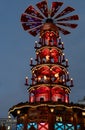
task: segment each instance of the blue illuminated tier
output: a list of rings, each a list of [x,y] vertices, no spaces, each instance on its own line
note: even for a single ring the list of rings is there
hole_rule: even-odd
[[[29,129],[36,130],[43,130],[41,129],[48,130],[84,130],[85,116],[84,117],[85,111],[85,106],[71,103],[63,103],[60,101],[53,103],[55,102],[46,102],[40,101],[42,102],[31,103],[25,102],[27,103],[21,103],[16,105],[11,108],[10,107],[9,113],[13,115],[15,117],[17,117],[17,130],[31,130]]]

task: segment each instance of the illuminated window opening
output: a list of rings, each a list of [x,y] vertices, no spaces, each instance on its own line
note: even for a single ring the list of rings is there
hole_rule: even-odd
[[[65,126],[65,130],[74,130],[74,128],[73,124],[66,124]]]
[[[7,130],[11,130],[11,126],[9,126],[8,125]]]
[[[67,123],[69,124],[64,124],[60,122],[58,122],[54,125],[54,129],[57,130],[75,130],[74,126],[72,125],[74,124]],[[79,129],[77,128],[77,130],[81,130]],[[78,127],[80,128],[79,125]]]
[[[31,123],[29,123],[27,127],[27,130],[30,130],[32,128],[37,129],[37,123],[33,122]]]
[[[48,123],[39,123],[38,126],[38,130],[48,130]]]
[[[61,94],[53,94],[52,96],[52,100],[55,101],[62,101],[63,103],[63,95]]]
[[[68,103],[69,101],[69,94],[65,94],[65,102]]]
[[[56,116],[56,121],[58,121],[62,122],[62,117],[60,116]]]
[[[30,95],[30,99],[29,100],[30,102],[34,102],[35,98],[34,94],[32,92]]]
[[[24,126],[23,124],[17,124],[17,130],[23,130]]]
[[[53,31],[46,31],[46,33],[44,33],[43,39],[45,39],[45,43],[47,41],[52,42],[49,44],[52,45],[51,43],[55,43],[55,46],[57,44],[56,35],[56,33],[55,35]]]
[[[42,98],[43,100],[44,101],[48,101],[48,95],[46,94],[38,94],[38,96],[36,96],[36,101],[41,101]]]
[[[64,130],[64,124],[62,123],[57,123],[54,125],[54,129],[57,130]]]
[[[36,101],[41,101],[41,97],[43,100],[44,101],[48,101],[50,98],[50,89],[49,88],[44,86],[45,87],[40,87],[40,88],[36,90],[36,95],[35,99],[36,97]]]

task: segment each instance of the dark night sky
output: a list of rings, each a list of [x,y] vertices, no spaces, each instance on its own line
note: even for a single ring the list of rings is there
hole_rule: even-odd
[[[34,47],[34,42],[37,38],[38,41],[38,37],[33,37],[23,30],[22,25],[21,27],[20,19],[21,15],[30,4],[36,5],[34,4],[40,1],[38,0],[0,0],[0,118],[3,117],[7,117],[8,109],[14,105],[19,103],[20,102],[24,102],[28,100],[28,96],[27,91],[25,85],[24,87],[25,76],[29,76],[30,79],[31,77],[31,73],[29,64],[30,60],[31,57],[35,58]],[[70,35],[66,36],[61,35],[63,41],[65,45],[65,54],[69,61],[69,65],[70,77],[73,77],[74,81],[74,87],[71,92],[70,96],[70,100],[74,102],[76,102],[80,99],[82,99],[85,95],[85,44],[85,1],[83,0],[60,0],[64,2],[64,7],[68,6],[69,5],[75,8],[77,10],[72,14],[78,14],[80,18],[79,22],[78,20],[77,22],[79,26],[74,30],[71,30],[72,33]],[[52,0],[48,0],[49,3],[53,2]]]

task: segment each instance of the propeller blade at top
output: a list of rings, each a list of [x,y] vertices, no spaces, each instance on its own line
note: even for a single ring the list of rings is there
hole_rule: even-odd
[[[39,26],[36,26],[38,27],[31,29],[33,30],[28,31],[28,33],[29,33],[34,36],[35,36],[39,33],[42,26],[43,25]]]
[[[36,17],[43,19],[43,17],[31,4],[25,11],[26,14],[29,14]]]
[[[53,22],[51,23],[55,24],[58,29],[58,32],[59,30],[62,34],[66,35],[70,33],[67,29],[62,28],[64,25],[64,27],[75,28],[77,27],[77,24],[73,23],[65,22],[68,21],[77,20],[79,19],[78,15],[66,16],[65,18],[64,16],[74,11],[75,9],[69,6],[68,6],[65,8],[59,13],[58,13],[60,8],[62,7],[63,3],[64,2],[52,2],[52,5],[50,9],[48,9],[48,4],[47,0],[44,0],[36,4],[36,8],[37,7],[39,11],[31,5],[28,7],[22,15],[21,18],[22,25],[24,29],[25,30],[27,31],[28,29],[28,31],[31,35],[35,36],[39,33],[42,26],[46,23]]]
[[[49,16],[53,17],[57,12],[63,4],[63,2],[52,2],[51,15]]]
[[[73,28],[73,29],[77,27],[79,25],[77,24],[65,23],[57,23],[57,24],[68,27]]]
[[[41,19],[31,15],[26,14],[22,14],[21,18],[21,22],[42,22],[42,20]]]
[[[75,15],[67,17],[60,19],[56,20],[58,21],[66,21],[75,20],[79,20],[79,19],[78,15]]]
[[[67,7],[55,17],[55,19],[68,14],[74,11],[75,9],[69,6]]]
[[[36,4],[36,5],[38,8],[42,13],[45,17],[48,17],[48,12],[49,14],[47,2],[45,1],[43,1]]]
[[[66,35],[71,33],[69,31],[62,28],[58,26],[57,25],[58,30],[65,35]]]

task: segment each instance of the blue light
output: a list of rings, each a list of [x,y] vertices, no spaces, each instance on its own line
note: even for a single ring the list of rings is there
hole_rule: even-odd
[[[74,130],[74,128],[73,124],[69,124],[68,122],[68,124],[64,124],[60,122],[58,122],[54,125],[54,129],[57,130]],[[78,130],[79,130],[79,129],[78,128]]]
[[[79,124],[77,126],[77,130],[81,130],[79,129],[81,128]]]
[[[54,127],[55,129],[56,130],[64,130],[64,126],[63,123],[56,123]]]
[[[66,124],[65,127],[66,130],[70,129],[68,130],[74,130],[74,128],[73,124]]]
[[[62,126],[64,124],[62,123],[58,123],[59,126]]]
[[[33,122],[31,123],[29,123],[27,127],[28,130],[33,126],[36,130],[37,128],[37,123]]]
[[[17,124],[17,130],[23,130],[24,126],[23,124]]]

